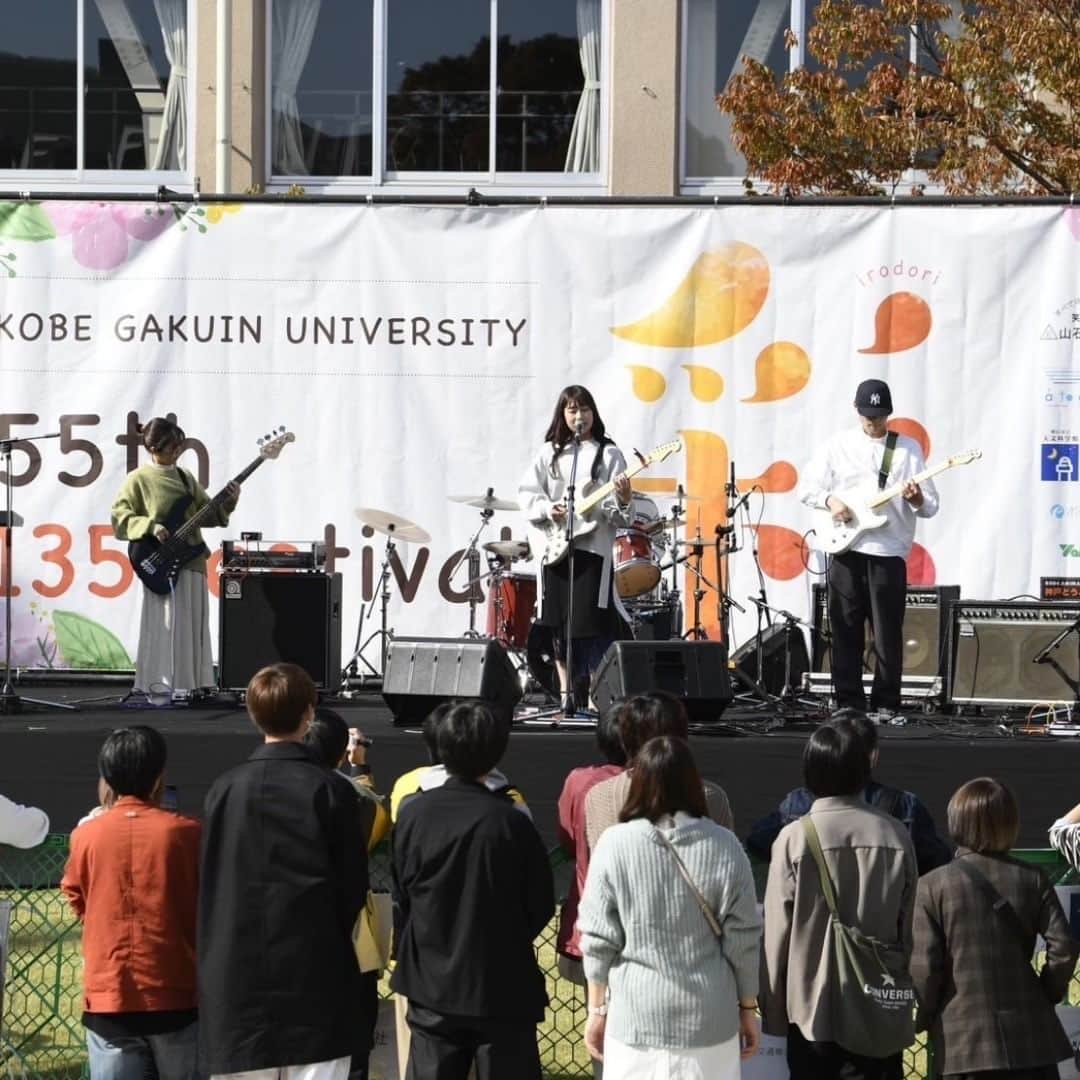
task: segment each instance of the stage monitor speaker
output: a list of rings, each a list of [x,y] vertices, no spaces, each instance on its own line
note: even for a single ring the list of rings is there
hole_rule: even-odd
[[[514,708],[523,694],[520,678],[501,643],[490,639],[421,638],[393,639],[390,645],[383,679],[382,694],[397,723],[418,724],[440,703],[453,700],[478,700],[489,706],[495,714],[511,722]]]
[[[948,634],[950,605],[959,599],[960,586],[940,586],[932,588],[908,588],[903,627],[903,679],[908,680],[935,680],[947,674],[946,649]],[[826,636],[829,626],[826,584],[815,584],[813,588],[813,671],[831,672],[829,643]],[[868,621],[864,662],[865,671],[872,675],[875,669],[872,631]]]
[[[760,683],[763,689],[778,697],[785,686],[785,656],[787,629],[784,624],[778,623],[764,628],[761,635],[762,661],[763,672],[759,680],[757,668],[757,635],[751,638],[731,655],[731,665],[749,679]],[[810,670],[809,659],[805,638],[801,629],[795,625],[790,634],[790,666],[789,679],[791,688],[797,693],[802,684],[803,676]]]
[[[306,670],[320,689],[337,690],[341,674],[341,624],[342,574],[226,572],[220,575],[219,630],[219,687],[230,690],[244,690],[255,671],[269,664],[292,661]]]
[[[1045,661],[1037,664],[1034,658],[1080,617],[1080,607],[1038,602],[965,602],[954,605],[949,648],[951,671],[949,701],[954,704],[999,705],[1003,706],[1076,701],[1080,670],[1080,638],[1075,631],[1066,635],[1059,645],[1048,654]]]
[[[692,721],[705,722],[718,719],[733,697],[727,665],[726,645],[719,642],[670,640],[666,641],[618,641],[612,644],[603,657],[593,679],[593,699],[602,713],[620,699],[653,690],[667,691],[682,700]]]

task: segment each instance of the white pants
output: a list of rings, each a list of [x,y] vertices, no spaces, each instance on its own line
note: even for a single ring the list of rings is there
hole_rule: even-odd
[[[740,1041],[737,1035],[723,1043],[712,1046],[684,1049],[658,1049],[628,1046],[607,1035],[604,1042],[604,1080],[741,1080]]]
[[[226,1074],[212,1074],[211,1080],[347,1080],[350,1069],[351,1057],[343,1057],[338,1059],[308,1064],[248,1071]]]

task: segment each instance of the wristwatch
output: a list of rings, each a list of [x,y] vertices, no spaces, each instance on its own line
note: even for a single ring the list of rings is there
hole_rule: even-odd
[[[595,1006],[590,1005],[587,1010],[589,1015],[604,1017],[606,1017],[608,1010],[608,1006],[607,1003]]]

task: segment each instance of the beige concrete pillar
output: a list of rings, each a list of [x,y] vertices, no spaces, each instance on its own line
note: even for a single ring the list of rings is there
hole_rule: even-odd
[[[266,67],[265,46],[266,37],[265,4],[260,0],[232,0],[232,28],[231,111],[232,133],[230,170],[232,192],[243,192],[254,184],[265,185],[265,122],[267,103],[264,88]],[[216,101],[216,36],[217,0],[198,0],[196,71],[197,75],[195,169],[204,193],[214,192],[217,137],[215,121]]]
[[[611,0],[611,112],[609,145],[610,195],[669,195],[677,192],[680,136],[678,128],[679,106],[679,0]]]

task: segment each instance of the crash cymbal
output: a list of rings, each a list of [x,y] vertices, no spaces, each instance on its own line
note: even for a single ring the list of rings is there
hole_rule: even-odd
[[[469,506],[487,510],[514,511],[521,509],[515,500],[497,498],[492,492],[484,495],[454,495],[448,496],[449,500]]]
[[[665,499],[682,502],[696,502],[705,501],[704,496],[695,495],[684,492],[665,492],[653,491],[646,494],[649,498],[658,499]]]
[[[510,540],[508,541],[497,541],[487,542],[482,545],[484,550],[506,560],[525,559],[531,555],[528,540]]]
[[[355,516],[365,524],[380,532],[402,541],[416,543],[428,543],[431,539],[430,534],[419,526],[412,522],[397,515],[379,509],[362,507],[354,511]]]

